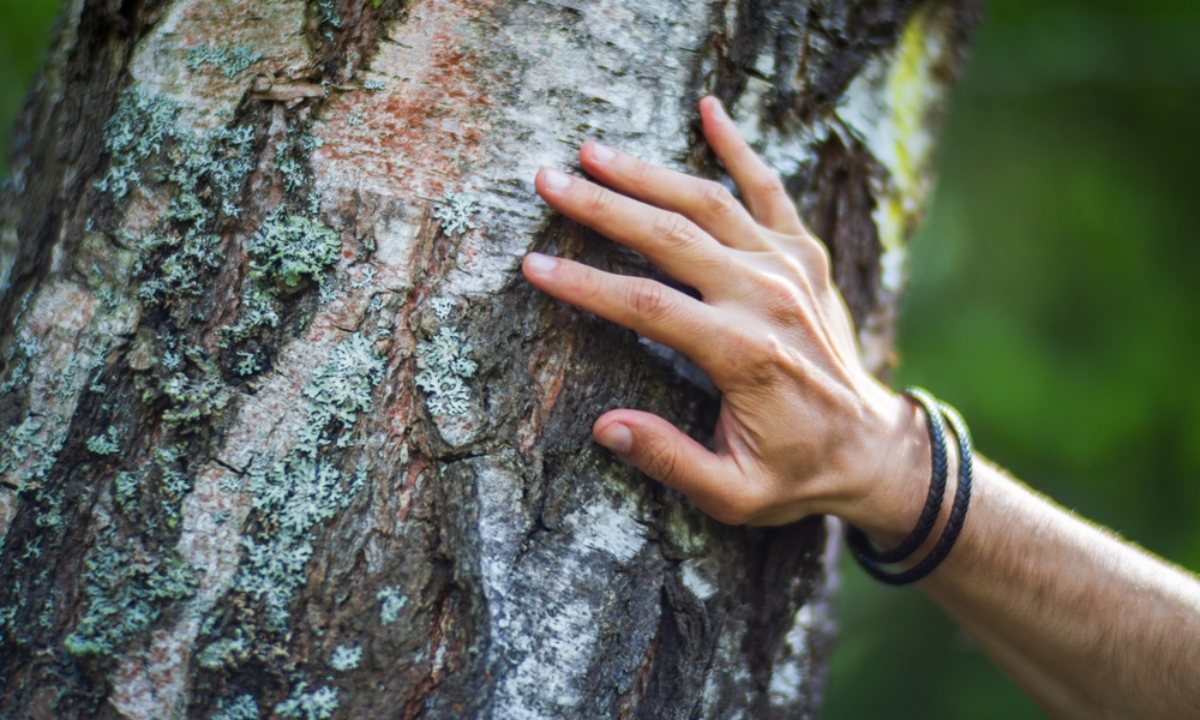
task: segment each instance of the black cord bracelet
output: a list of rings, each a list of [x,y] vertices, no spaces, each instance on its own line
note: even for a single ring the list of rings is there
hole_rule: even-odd
[[[938,402],[922,388],[908,388],[903,393],[917,403],[925,411],[931,449],[931,474],[930,485],[922,512],[915,526],[908,536],[891,550],[877,550],[863,531],[853,526],[847,526],[846,535],[847,542],[857,555],[879,563],[893,563],[905,560],[925,542],[937,521],[943,501],[947,477],[947,461],[944,426]]]
[[[855,558],[867,573],[881,582],[891,585],[901,585],[913,583],[927,576],[947,557],[964,526],[972,489],[973,475],[973,447],[969,431],[960,414],[950,406],[939,402],[936,407],[956,436],[959,453],[958,484],[948,521],[941,535],[930,552],[915,565],[905,571],[893,572],[885,570],[876,562],[861,554],[851,545]]]

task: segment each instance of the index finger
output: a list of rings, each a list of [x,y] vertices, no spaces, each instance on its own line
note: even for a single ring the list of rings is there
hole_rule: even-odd
[[[530,252],[521,264],[526,276],[538,289],[556,298],[635,331],[639,334],[676,350],[690,358],[719,385],[729,363],[721,360],[726,343],[722,341],[727,333],[720,314],[715,308],[653,280],[606,272],[575,261]]]

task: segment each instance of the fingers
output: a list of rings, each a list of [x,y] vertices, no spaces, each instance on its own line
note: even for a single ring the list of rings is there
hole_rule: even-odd
[[[655,208],[582,179],[548,168],[542,168],[535,181],[538,191],[551,206],[569,217],[593,228],[602,234],[635,250],[671,276],[697,289],[706,296],[728,285],[729,278],[727,250],[682,215]]]
[[[738,187],[754,218],[768,228],[786,234],[799,234],[805,231],[793,203],[779,177],[754,151],[744,139],[734,122],[726,113],[718,99],[707,95],[700,103],[703,128],[706,138]]]
[[[587,142],[580,150],[581,163],[590,174],[616,190],[636,197],[661,208],[677,212],[689,218],[724,245],[749,250],[759,250],[767,248],[758,225],[737,199],[720,183],[698,178],[649,163],[595,142]]]
[[[721,522],[740,524],[748,521],[756,508],[752,486],[744,481],[731,459],[713,453],[660,417],[641,411],[622,409],[605,413],[594,424],[593,435],[597,442],[628,460],[649,476],[685,494],[703,511]]]
[[[605,272],[580,263],[531,252],[522,264],[525,274],[536,287],[556,298],[629,328],[642,335],[679,351],[688,356],[710,375],[716,370],[716,353],[723,347],[719,340],[721,326],[715,309],[680,292],[655,281]]]

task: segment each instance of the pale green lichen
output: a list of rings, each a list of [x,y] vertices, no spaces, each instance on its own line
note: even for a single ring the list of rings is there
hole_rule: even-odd
[[[207,646],[196,656],[198,664],[202,667],[213,669],[221,667],[227,664],[233,665],[248,658],[249,642],[239,629],[232,638],[223,638]]]
[[[114,200],[122,200],[132,187],[143,184],[142,165],[153,158],[163,160],[157,165],[161,178],[176,189],[159,229],[136,244],[141,252],[134,272],[146,281],[138,296],[145,302],[155,306],[174,296],[193,298],[203,295],[207,285],[202,281],[220,267],[223,261],[217,225],[221,215],[236,218],[240,213],[238,202],[245,181],[255,166],[256,127],[250,125],[216,126],[199,136],[178,120],[182,108],[172,100],[135,87],[122,93],[115,112],[105,126],[105,146],[109,156],[109,170],[95,186]]]
[[[358,289],[372,287],[375,283],[378,272],[372,265],[365,265],[361,267],[361,278],[351,284],[351,288]]]
[[[342,474],[337,468],[300,454],[294,454],[262,471],[251,474],[249,486],[254,510],[262,521],[261,529],[242,541],[244,560],[233,583],[235,588],[262,602],[266,610],[265,621],[270,630],[281,633],[285,631],[289,605],[295,592],[305,581],[304,570],[314,551],[312,531],[330,519],[353,499],[354,489],[345,487]]]
[[[12,426],[6,429],[0,441],[0,476],[5,476],[22,466],[27,459],[42,446],[38,436],[39,431],[43,427],[42,423],[31,416],[26,416],[20,424]]]
[[[118,472],[114,481],[114,499],[118,508],[126,517],[131,519],[135,518],[137,504],[143,479],[140,474],[127,471]]]
[[[118,539],[109,527],[87,556],[83,580],[86,603],[82,616],[63,645],[72,655],[113,655],[131,638],[142,632],[159,618],[164,606],[193,595],[197,586],[194,572],[190,564],[174,553],[147,553],[137,538]]]
[[[10,473],[23,469],[15,478],[15,483],[21,496],[37,508],[35,523],[38,527],[56,531],[63,528],[63,514],[64,498],[61,488],[47,486],[47,477],[66,441],[69,425],[63,418],[47,427],[27,416],[21,424],[6,432],[6,451],[0,458],[0,471],[13,480]]]
[[[42,537],[38,537],[31,540],[27,540],[20,556],[21,560],[34,560],[40,557],[42,553],[42,549],[41,545],[42,541]]]
[[[184,469],[187,453],[185,444],[173,444],[155,447],[152,462],[136,472],[124,471],[118,472],[114,481],[113,498],[119,511],[130,521],[151,532],[156,532],[162,529],[173,531],[177,529],[182,520],[182,510],[183,500],[192,489],[193,483]]]
[[[170,401],[170,406],[162,415],[163,420],[170,426],[185,433],[196,429],[200,423],[223,409],[229,401],[229,389],[222,379],[215,361],[193,348],[186,350],[191,362],[199,370],[199,377],[194,377],[182,372],[173,373],[162,380],[157,389]]]
[[[222,260],[220,252],[221,238],[215,234],[188,232],[182,236],[172,233],[148,235],[139,245],[140,256],[135,268],[135,272],[146,277],[139,286],[137,296],[145,305],[152,306],[162,304],[168,297],[195,298],[207,295],[208,286],[202,279],[221,267]],[[145,266],[146,260],[154,257],[163,257],[157,268],[152,274]]]
[[[113,426],[109,426],[104,435],[94,435],[88,438],[86,442],[86,446],[88,450],[95,454],[104,456],[117,454],[120,450],[120,436],[118,430]]]
[[[329,362],[317,372],[303,392],[309,400],[307,432],[302,432],[298,450],[310,455],[315,454],[318,447],[329,442],[328,426],[335,421],[341,425],[337,430],[346,431],[356,422],[357,414],[370,408],[372,389],[382,377],[384,361],[375,348],[372,340],[362,335],[353,335],[336,347]],[[348,433],[340,432],[337,447],[345,447],[349,439]]]
[[[240,351],[237,353],[238,361],[234,367],[235,372],[240,376],[245,377],[257,374],[261,371],[261,367],[255,354],[247,351]]]
[[[10,344],[6,351],[6,357],[9,377],[4,383],[0,384],[0,395],[5,395],[17,387],[26,385],[32,378],[30,367],[32,359],[38,355],[40,349],[38,342],[33,338],[18,335]]]
[[[386,84],[382,81],[377,79],[371,79],[373,80],[368,80],[362,83],[362,88],[369,91],[375,92],[384,90],[386,88]]]
[[[254,697],[248,694],[244,694],[233,700],[223,700],[218,703],[217,711],[210,720],[260,720],[260,711]]]
[[[225,78],[232,79],[249,68],[262,59],[262,54],[245,45],[236,45],[228,48],[215,45],[198,45],[191,48],[188,53],[187,64],[188,68],[193,71],[200,71],[209,66],[221,71]]]
[[[478,208],[479,196],[469,192],[448,192],[444,194],[442,203],[436,206],[433,211],[433,215],[441,224],[442,232],[447,235],[464,234],[470,229],[475,229],[476,225],[471,219]]]
[[[471,396],[466,380],[473,376],[478,365],[470,356],[473,349],[456,330],[442,326],[431,340],[419,343],[417,358],[419,370],[413,381],[426,393],[426,403],[433,416],[450,416],[464,414],[470,408]]]
[[[356,472],[347,478],[322,450],[326,446],[345,447],[349,442],[349,431],[360,413],[370,407],[372,390],[382,377],[384,360],[367,337],[355,335],[335,347],[330,362],[318,371],[303,391],[308,401],[307,420],[292,451],[284,458],[250,473],[249,488],[254,516],[259,519],[259,529],[243,540],[244,560],[234,581],[234,587],[261,601],[265,605],[267,628],[284,633],[290,600],[305,578],[304,569],[313,552],[313,531],[350,503],[365,480],[365,472]]]
[[[226,408],[231,392],[215,359],[189,340],[212,315],[206,303],[224,266],[225,241],[241,211],[241,198],[247,179],[258,163],[256,126],[217,126],[203,133],[194,132],[176,102],[136,87],[122,93],[104,132],[108,167],[94,186],[110,207],[89,220],[92,228],[118,247],[137,250],[131,263],[144,323],[137,335],[149,337],[144,355],[127,357],[142,400],[160,412],[166,431],[149,462],[116,473],[102,503],[112,503],[98,517],[111,519],[86,556],[74,624],[64,644],[72,655],[104,658],[108,664],[196,590],[195,571],[177,551],[183,500],[192,489],[188,460],[207,439],[191,442],[192,434],[216,427],[212,421]],[[21,496],[51,545],[61,541],[70,509],[66,499],[77,489],[68,471],[47,477],[66,436],[67,418],[51,418],[46,421],[27,419],[3,433],[20,456],[0,453],[0,465],[19,478]],[[251,258],[260,274],[247,283],[262,294],[261,317],[275,317],[275,289],[314,279],[307,262],[325,268],[337,258],[336,235],[320,224],[282,210],[269,216],[251,244],[272,232],[278,219],[284,230],[252,249]],[[18,601],[0,609],[0,637],[31,643],[30,628],[63,615],[52,592],[33,592],[31,588],[50,587],[49,570],[28,567],[7,593]],[[142,186],[155,186],[149,195],[168,201],[160,220],[140,238],[107,225],[120,220],[121,205]],[[37,341],[19,338],[8,347],[3,392],[28,382]],[[81,387],[74,377],[78,369],[90,372],[104,363],[104,352],[71,356],[64,371],[48,383],[46,393],[64,397]],[[293,230],[317,240],[307,258],[271,256],[289,249],[271,245],[271,239],[288,241]],[[120,452],[120,433],[112,427],[85,442],[91,452],[107,456]],[[240,662],[254,638],[234,635],[212,655]],[[47,543],[22,541],[11,556],[19,568],[33,562]],[[285,523],[291,533],[311,531],[313,519],[298,508],[290,508]],[[352,494],[360,475],[341,481],[335,503]],[[103,273],[93,268],[98,297],[105,303]],[[93,392],[107,393],[100,373],[89,378]],[[339,432],[336,407],[325,419],[331,433]],[[273,546],[293,550],[297,543],[279,542]],[[230,61],[244,63],[246,56],[234,53]],[[173,444],[187,435],[189,444]]]
[[[342,28],[342,20],[334,0],[318,0],[317,5],[320,15],[322,23],[326,24],[334,28]]]
[[[159,502],[145,520],[146,527],[156,529],[161,518],[164,527],[171,530],[177,529],[184,518],[182,511],[187,493],[192,491],[192,481],[183,470],[186,449],[183,444],[157,446],[154,451],[154,465],[157,472],[157,481],[154,489]]]
[[[339,672],[345,672],[357,668],[362,658],[362,650],[360,646],[339,646],[335,650],[331,657],[329,664],[332,669]]]
[[[447,297],[439,297],[428,301],[436,316],[440,321],[444,321],[448,320],[455,306],[455,301]]]
[[[380,624],[387,625],[393,623],[398,619],[400,613],[408,601],[396,586],[385,586],[376,593],[376,599],[380,601]]]
[[[218,331],[221,337],[220,344],[226,348],[232,343],[240,342],[263,330],[278,327],[280,318],[275,306],[275,295],[273,291],[256,283],[250,283],[243,291],[240,302],[239,318],[232,324],[221,327]]]
[[[252,277],[282,285],[288,288],[295,288],[305,279],[316,280],[327,267],[337,261],[340,248],[340,239],[336,233],[322,224],[304,217],[277,213],[272,215],[252,238],[248,248],[250,255],[250,272]]]
[[[288,699],[276,705],[274,711],[283,717],[301,720],[325,720],[333,715],[339,704],[336,690],[327,686],[321,687],[311,692],[304,692],[307,684],[301,681],[293,691]]]
[[[280,319],[276,306],[281,296],[296,291],[311,281],[319,282],[323,293],[327,291],[327,285],[321,281],[326,270],[338,260],[341,246],[340,238],[334,231],[321,223],[302,216],[276,211],[270,215],[249,242],[250,276],[242,292],[238,320],[218,330],[223,348],[241,342],[266,329],[277,327]],[[244,377],[257,373],[257,369],[247,372],[250,366],[239,366],[238,373]]]
[[[310,181],[310,176],[305,162],[302,161],[302,153],[308,153],[324,144],[324,140],[301,130],[300,128],[293,126],[275,149],[276,167],[280,174],[285,191],[293,192],[307,185]]]
[[[168,99],[136,87],[123,93],[119,99],[114,113],[106,123],[104,144],[110,160],[107,174],[95,184],[98,190],[112,195],[113,199],[121,199],[127,194],[131,185],[141,184],[142,178],[138,166],[144,161],[159,154],[167,141],[178,138],[180,133],[177,121],[179,106]]]

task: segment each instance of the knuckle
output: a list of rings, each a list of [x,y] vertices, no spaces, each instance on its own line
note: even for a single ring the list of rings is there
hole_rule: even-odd
[[[615,196],[611,192],[599,187],[593,187],[590,192],[587,201],[587,207],[590,212],[598,215],[607,214],[611,209],[615,200]]]
[[[732,213],[737,205],[737,201],[729,190],[719,182],[711,181],[704,181],[700,194],[701,199],[704,209],[713,216],[723,216]]]
[[[671,313],[671,301],[666,287],[656,282],[650,281],[632,283],[629,291],[630,295],[629,304],[636,316],[645,321],[653,322],[660,321]]]
[[[653,442],[646,450],[643,465],[643,469],[647,474],[668,485],[674,485],[677,477],[678,465],[678,457],[672,446],[659,442]]]
[[[761,386],[774,374],[774,354],[765,338],[756,333],[738,331],[730,334],[724,339],[729,365],[729,373],[752,385]]]
[[[693,244],[696,238],[695,228],[690,221],[677,213],[663,213],[656,216],[652,229],[656,238],[675,247],[684,247]]]
[[[808,267],[811,269],[812,278],[822,285],[827,285],[832,277],[832,259],[829,251],[823,242],[812,238],[806,238],[802,245],[804,249]]]
[[[651,164],[639,159],[636,159],[631,162],[627,172],[630,179],[639,187],[649,185],[652,179],[653,168]]]
[[[757,178],[754,183],[754,189],[757,195],[766,198],[787,198],[788,194],[786,189],[779,177],[771,173],[765,173]]]
[[[798,290],[792,282],[773,274],[768,274],[760,278],[758,284],[758,291],[765,314],[772,322],[779,324],[788,324],[795,316],[801,306],[801,302]]]
[[[593,276],[585,269],[579,269],[568,266],[564,266],[565,272],[560,273],[560,285],[570,296],[582,298],[592,298],[601,293]]]

